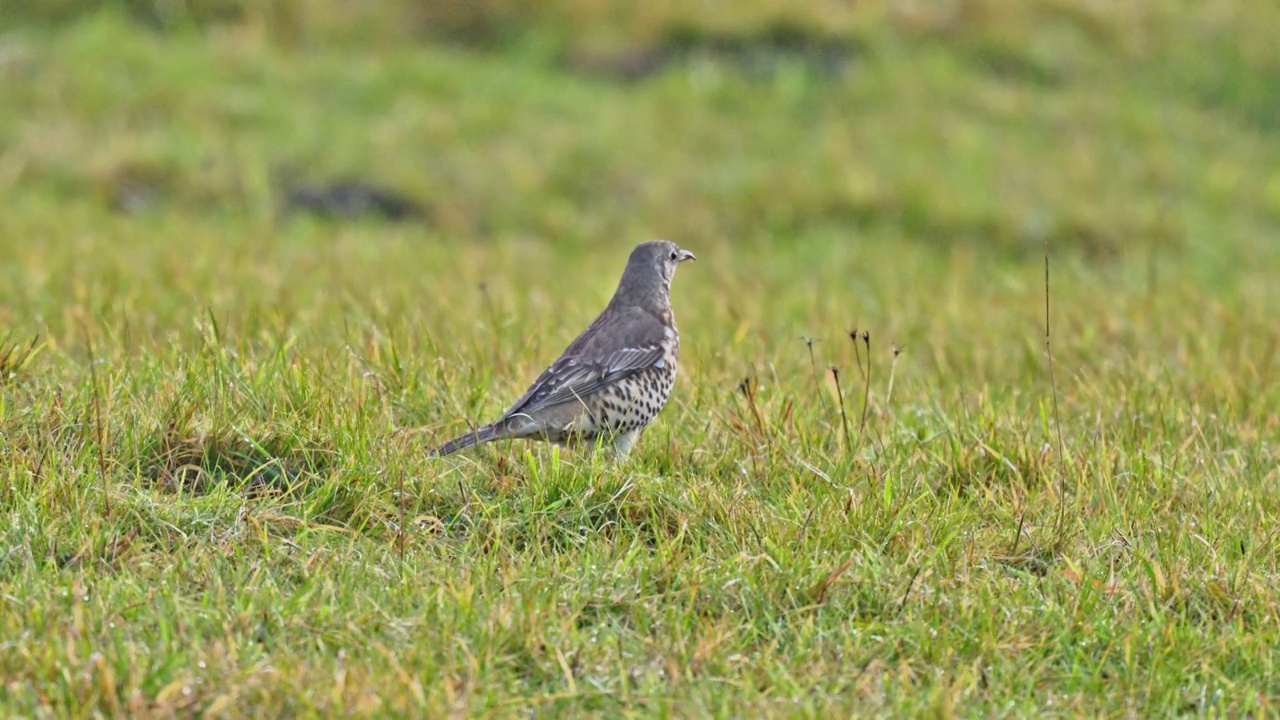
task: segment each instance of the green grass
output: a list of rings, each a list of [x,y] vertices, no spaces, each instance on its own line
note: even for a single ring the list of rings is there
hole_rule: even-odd
[[[848,74],[829,78],[795,57],[760,75],[702,56],[632,84],[569,70],[561,34],[541,25],[500,47],[430,43],[390,31],[382,44],[327,39],[322,11],[291,35],[251,18],[194,27],[146,28],[119,11],[7,22],[0,49],[0,575],[0,707],[14,716],[404,716],[561,714],[711,716],[1269,715],[1280,702],[1280,324],[1280,149],[1273,9],[1221,2],[1197,14],[1090,14],[1090,4],[1036,3],[1038,15],[996,1],[961,4],[972,16],[833,19],[858,50]],[[699,254],[674,282],[684,352],[674,398],[625,464],[543,446],[501,444],[435,461],[425,448],[501,411],[605,303],[632,243],[667,236]],[[272,186],[285,170],[313,179],[360,177],[400,187],[430,210],[425,224],[279,218]],[[1055,401],[1044,342],[1046,246],[1050,254]],[[626,14],[576,20],[606,39],[628,27]],[[828,365],[838,368],[849,434],[844,430]],[[117,211],[122,192],[144,198],[139,212]]]

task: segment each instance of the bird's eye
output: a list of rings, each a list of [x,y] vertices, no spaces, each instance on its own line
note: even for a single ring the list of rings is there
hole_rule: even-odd
[[[670,254],[670,259],[673,260],[677,260],[678,258],[678,252],[673,250]]]

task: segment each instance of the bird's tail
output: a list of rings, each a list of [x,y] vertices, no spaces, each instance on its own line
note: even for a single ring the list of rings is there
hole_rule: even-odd
[[[429,451],[428,456],[435,457],[445,456],[454,452],[503,437],[497,424],[490,424],[455,438]]]

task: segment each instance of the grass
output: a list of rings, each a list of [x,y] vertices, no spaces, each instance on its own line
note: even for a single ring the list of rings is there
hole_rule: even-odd
[[[711,52],[688,55],[637,82],[574,71],[551,24],[497,46],[428,42],[390,32],[385,43],[326,42],[323,11],[285,35],[251,17],[156,30],[116,10],[11,21],[0,40],[0,298],[0,703],[8,715],[51,716],[832,715],[1268,715],[1280,704],[1279,392],[1278,388],[1280,167],[1274,44],[1259,38],[1276,17],[1265,5],[1217,3],[1195,15],[1092,13],[1089,3],[963,3],[961,15],[834,18],[831,32],[856,40],[851,67],[834,77],[789,54],[762,72]],[[684,355],[674,398],[626,464],[540,446],[501,443],[443,461],[425,458],[426,447],[501,411],[604,303],[632,243],[665,235],[699,254],[674,282]],[[317,180],[358,177],[397,187],[427,208],[427,222],[329,221],[278,214],[276,184],[289,173]],[[575,17],[598,43],[629,27],[624,13]],[[1044,346],[1046,247],[1051,258],[1052,384]],[[662,17],[638,20],[634,43],[648,43]],[[735,29],[711,10],[680,22]]]

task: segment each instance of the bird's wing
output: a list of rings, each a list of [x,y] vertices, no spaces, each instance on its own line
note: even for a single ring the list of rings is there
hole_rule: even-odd
[[[664,360],[664,350],[659,344],[654,344],[641,347],[620,348],[602,359],[594,361],[570,356],[560,358],[540,376],[522,399],[508,411],[507,416],[519,414],[532,414],[540,409],[553,406],[576,399],[583,399],[620,380],[644,369],[663,366]]]
[[[663,344],[667,329],[658,318],[637,308],[608,309],[598,317],[532,385],[503,417],[521,414],[531,415],[540,409],[587,397],[609,385],[646,368],[660,367],[664,360]]]

